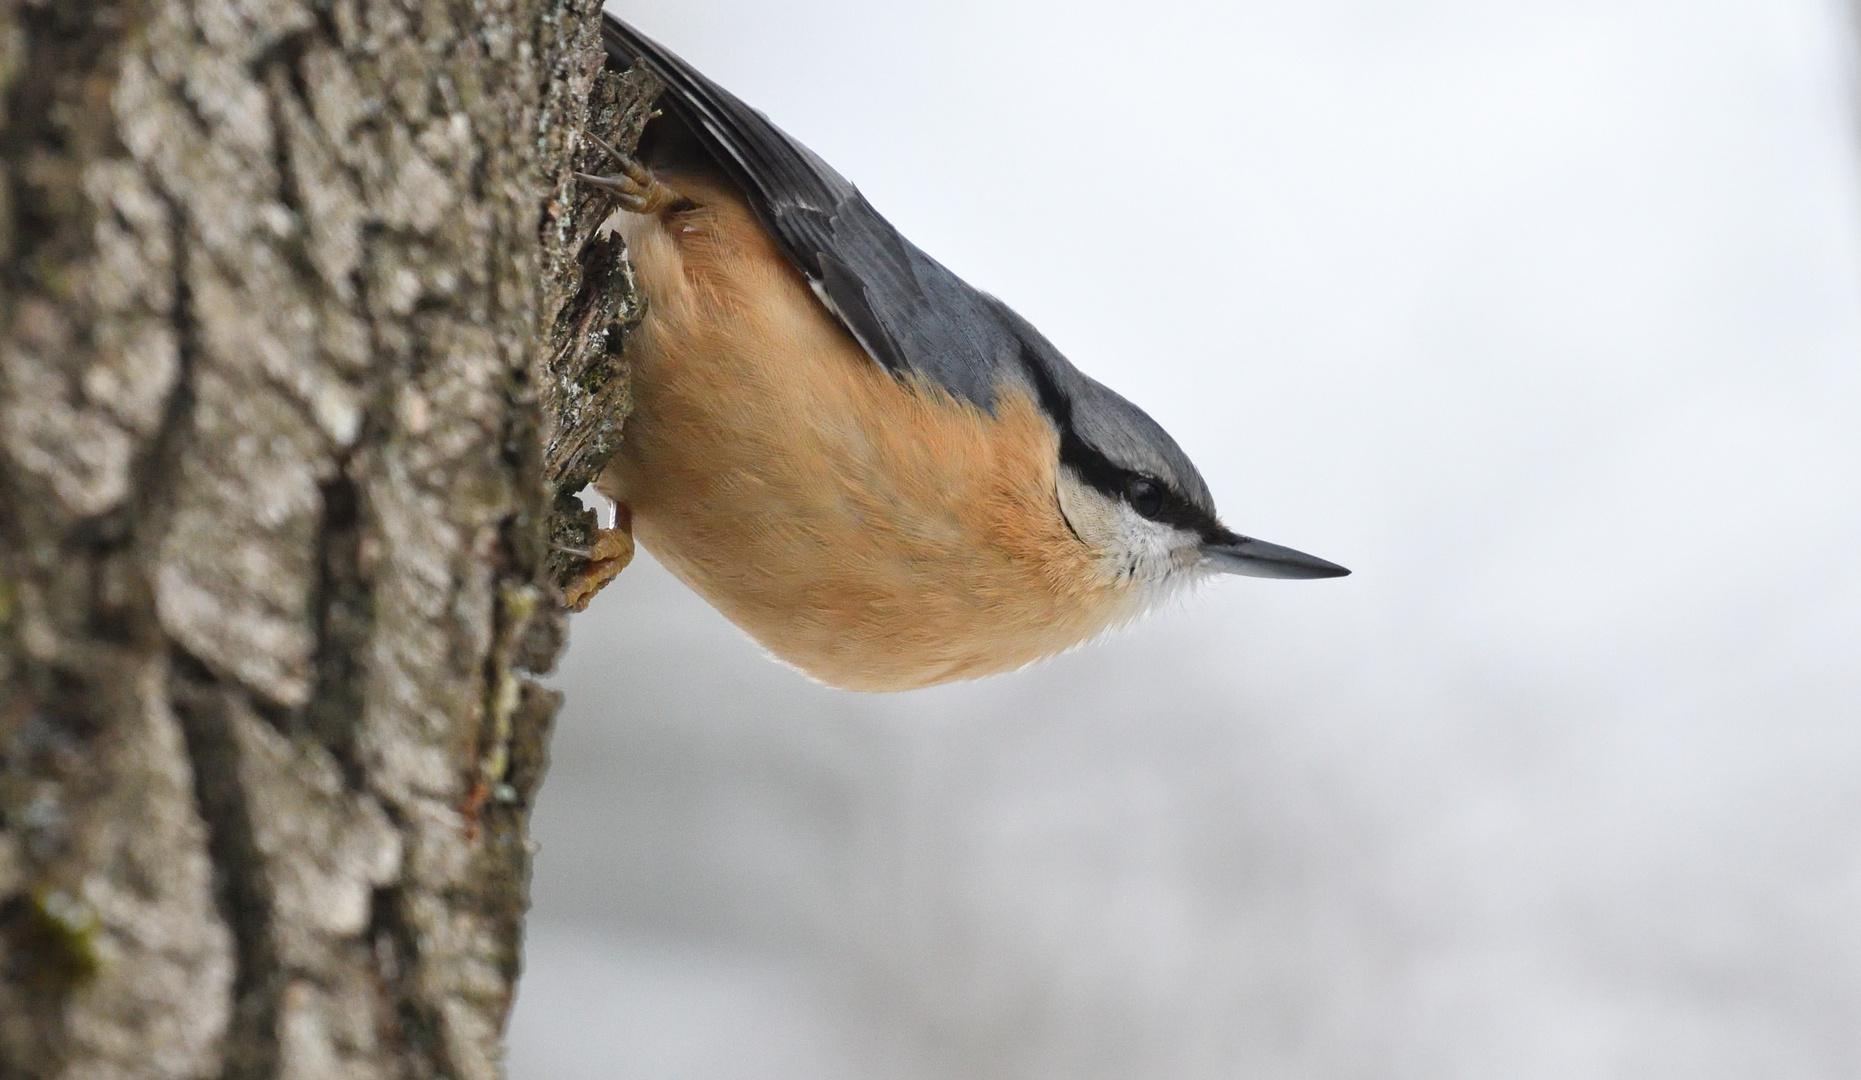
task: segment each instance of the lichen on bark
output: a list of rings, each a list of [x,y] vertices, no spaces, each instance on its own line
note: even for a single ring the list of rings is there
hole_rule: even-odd
[[[612,451],[628,401],[617,341],[637,312],[619,250],[590,236],[607,207],[573,185],[572,169],[597,167],[582,130],[636,137],[655,88],[644,77],[602,74],[592,0],[0,0],[0,788],[0,1077],[494,1077],[515,979],[529,859],[526,826],[556,698],[530,677],[549,668],[564,636],[551,547],[586,524],[569,493]]]

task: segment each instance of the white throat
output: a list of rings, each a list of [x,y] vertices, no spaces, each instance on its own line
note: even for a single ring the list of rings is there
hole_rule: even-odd
[[[1063,466],[1058,471],[1057,492],[1062,513],[1075,534],[1098,555],[1099,568],[1110,580],[1139,589],[1144,607],[1155,606],[1184,587],[1202,579],[1199,536],[1172,525],[1147,519],[1121,500],[1112,498],[1078,478],[1071,470]]]

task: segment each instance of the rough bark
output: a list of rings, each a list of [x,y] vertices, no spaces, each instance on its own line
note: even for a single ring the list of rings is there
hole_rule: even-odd
[[[612,446],[627,402],[616,331],[636,315],[619,251],[589,234],[605,208],[583,197],[568,175],[599,160],[580,145],[583,125],[623,139],[643,122],[651,84],[599,74],[595,0],[0,0],[0,676],[0,1077],[495,1077],[516,974],[528,868],[526,821],[556,700],[527,677],[550,667],[564,632],[554,583],[589,521],[570,498]]]

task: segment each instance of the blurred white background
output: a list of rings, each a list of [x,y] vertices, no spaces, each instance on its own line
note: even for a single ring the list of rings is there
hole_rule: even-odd
[[[1201,464],[1232,526],[1351,565],[1357,575],[1333,582],[1229,581],[1113,640],[1012,677],[890,698],[827,692],[774,663],[644,557],[579,618],[559,683],[570,693],[536,824],[543,847],[510,1065],[514,1080],[1538,1080],[1780,1080],[1861,1077],[1861,188],[1848,61],[1853,36],[1835,0],[1154,0],[1150,3],[635,0],[616,9],[820,151],[919,245],[1029,317],[1079,364],[1152,412]]]

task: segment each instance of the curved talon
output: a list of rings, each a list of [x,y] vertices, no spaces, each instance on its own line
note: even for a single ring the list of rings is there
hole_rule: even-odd
[[[615,197],[622,207],[632,212],[644,212],[647,201],[646,195],[627,178],[614,178],[597,176],[577,171],[574,175],[579,180],[607,191]]]
[[[614,159],[628,175],[635,175],[648,172],[638,161],[629,155],[619,150],[598,135],[591,131],[587,133],[591,139]]]
[[[573,173],[578,179],[612,193],[625,209],[635,213],[650,214],[676,206],[685,201],[679,193],[659,181],[645,165],[590,132],[589,137],[614,159],[620,170],[620,175],[600,176],[577,171]]]
[[[609,529],[597,529],[586,555],[588,562],[564,587],[564,602],[572,611],[583,612],[597,593],[624,570],[634,555],[635,547],[626,516],[617,511],[616,527]]]

